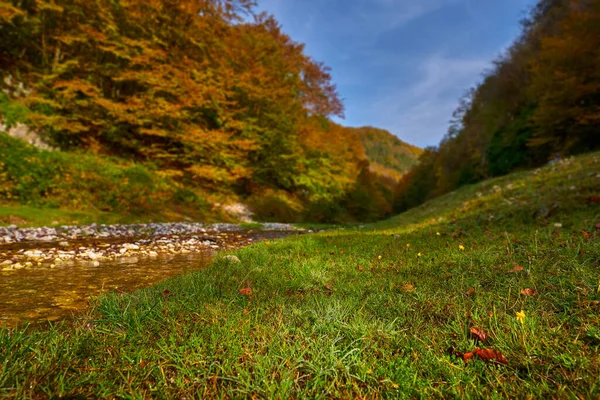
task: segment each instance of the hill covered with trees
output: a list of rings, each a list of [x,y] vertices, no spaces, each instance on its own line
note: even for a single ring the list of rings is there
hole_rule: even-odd
[[[22,1],[0,0],[0,66],[5,96],[0,112],[7,120],[11,110],[21,110],[17,119],[38,132],[51,144],[63,151],[81,151],[100,157],[114,157],[147,166],[180,187],[194,192],[194,197],[236,197],[252,205],[259,218],[290,220],[300,218],[328,220],[362,220],[378,218],[391,213],[391,181],[382,182],[369,168],[368,156],[375,144],[365,145],[353,130],[331,122],[330,116],[343,116],[343,108],[328,68],[305,54],[303,45],[286,36],[273,16],[255,14],[252,0],[30,0]],[[396,151],[385,152],[381,143],[374,161],[387,167]]]
[[[370,169],[379,175],[386,176],[397,180],[418,163],[418,157],[423,153],[422,149],[404,142],[390,132],[386,130],[367,126],[353,129],[359,137],[370,162]]]
[[[554,159],[600,148],[598,125],[600,121],[600,0],[540,0],[522,24],[522,33],[507,51],[495,61],[492,69],[487,72],[480,84],[468,91],[460,101],[448,132],[437,148],[427,148],[420,158],[420,164],[404,177],[396,189],[395,210],[401,211],[419,204],[426,200],[451,191],[458,187],[519,169],[535,167]]]

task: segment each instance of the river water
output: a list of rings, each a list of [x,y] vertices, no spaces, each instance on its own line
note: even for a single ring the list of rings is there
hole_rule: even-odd
[[[15,327],[27,322],[38,323],[69,318],[86,310],[89,306],[91,299],[109,291],[128,292],[148,286],[171,277],[199,270],[206,266],[215,254],[215,250],[209,248],[185,254],[163,255],[156,257],[125,257],[97,262],[78,260],[57,265],[43,264],[34,267],[0,272],[0,327]],[[287,231],[278,232],[248,231],[241,231],[224,243],[220,243],[222,248],[235,248],[257,241],[284,237],[294,233]],[[27,243],[22,245],[24,249],[37,248],[35,244]],[[20,251],[12,244],[10,251]],[[40,244],[40,247],[48,247],[48,244]],[[0,245],[0,253],[4,249]],[[82,246],[80,241],[76,246]]]

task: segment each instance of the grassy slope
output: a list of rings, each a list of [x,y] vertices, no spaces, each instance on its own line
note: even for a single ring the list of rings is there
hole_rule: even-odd
[[[127,295],[109,295],[99,300],[89,319],[76,322],[75,328],[59,325],[46,331],[0,330],[0,395],[9,396],[64,394],[92,396],[223,397],[315,398],[478,397],[596,397],[600,395],[600,295],[599,291],[600,231],[593,227],[600,222],[600,205],[587,202],[588,196],[600,194],[600,154],[596,153],[536,171],[519,173],[462,189],[382,223],[359,230],[350,228],[255,245],[237,252],[241,264],[232,263],[221,256],[206,270]],[[492,338],[489,346],[501,351],[509,360],[508,367],[473,361],[467,364],[445,353],[449,345],[466,352],[478,346],[467,334],[470,327],[484,328]],[[533,288],[539,293],[529,298],[519,294],[523,288]],[[240,295],[239,288],[252,287],[252,295]],[[515,316],[521,310],[526,314],[522,324]],[[522,266],[524,270],[512,273],[514,266]]]
[[[89,154],[39,150],[0,131],[0,225],[14,224],[24,226],[50,225],[54,222],[63,224],[143,222],[156,221],[180,221],[186,218],[206,220],[218,218],[205,200],[156,171],[141,165],[108,158],[99,157]]]

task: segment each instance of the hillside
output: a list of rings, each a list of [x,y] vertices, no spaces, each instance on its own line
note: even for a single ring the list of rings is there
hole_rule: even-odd
[[[600,136],[597,131],[600,103],[600,1],[539,0],[521,24],[521,34],[508,49],[495,60],[491,69],[484,72],[479,83],[467,91],[459,101],[446,135],[437,148],[428,148],[417,168],[405,176],[396,190],[395,211],[400,212],[464,185],[523,169],[539,167],[554,159],[600,149]]]
[[[387,176],[398,179],[418,163],[418,157],[422,154],[423,150],[417,147],[404,142],[397,137],[386,130],[370,127],[362,127],[358,128],[351,128],[359,137],[364,148],[371,165],[371,170],[380,175]]]
[[[251,207],[257,218],[284,221],[311,220],[364,221],[385,217],[391,212],[391,183],[371,184],[374,178],[364,176],[364,148],[354,133],[331,120],[342,115],[344,110],[328,67],[304,53],[304,45],[285,34],[273,16],[258,14],[251,0],[170,1],[114,0],[39,0],[32,2],[0,1],[0,48],[0,119],[8,124],[24,123],[55,149],[96,157],[118,159],[117,163],[141,165],[202,198],[215,197],[230,202],[243,202]],[[362,194],[379,199],[373,202]]]
[[[597,380],[600,373],[600,333],[598,271],[600,248],[600,152],[525,171],[460,189],[382,223],[357,229],[349,228],[261,243],[236,251],[239,264],[222,254],[207,268],[131,294],[113,293],[98,300],[89,315],[41,331],[32,329],[0,330],[4,367],[0,372],[4,397],[59,395],[69,397],[327,398],[455,398],[597,398],[600,394]]]

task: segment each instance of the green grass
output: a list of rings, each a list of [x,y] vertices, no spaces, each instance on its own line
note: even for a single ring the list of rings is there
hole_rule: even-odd
[[[600,394],[600,229],[600,205],[588,202],[588,196],[600,194],[600,153],[532,172],[524,172],[462,189],[382,223],[366,227],[339,229],[256,245],[236,251],[241,263],[230,262],[221,253],[207,269],[126,295],[110,294],[98,300],[90,314],[71,325],[60,324],[43,331],[31,329],[0,330],[0,395],[10,397],[64,396],[158,398],[418,398],[422,397],[517,398],[597,398]],[[467,363],[447,353],[449,346],[466,353],[479,345],[467,333],[472,326],[486,330],[492,339],[486,346],[502,352],[508,360],[507,367],[477,360]],[[538,293],[529,298],[519,293],[529,287]],[[252,287],[249,297],[239,293],[240,288]],[[521,323],[515,315],[522,310],[526,316]]]

